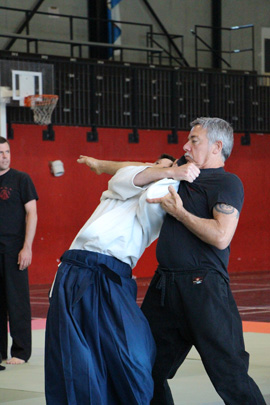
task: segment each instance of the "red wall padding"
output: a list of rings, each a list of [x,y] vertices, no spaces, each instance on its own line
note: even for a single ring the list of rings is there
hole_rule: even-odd
[[[29,270],[31,284],[52,283],[61,254],[69,247],[72,240],[98,204],[101,193],[106,187],[110,176],[104,175],[98,176],[83,165],[79,165],[76,161],[80,154],[111,160],[126,160],[153,161],[162,153],[170,153],[177,157],[182,156],[182,147],[187,137],[188,133],[179,133],[179,143],[175,145],[167,142],[168,131],[143,130],[139,132],[140,140],[138,144],[128,144],[128,134],[131,130],[98,129],[99,141],[95,143],[87,143],[86,134],[90,129],[79,127],[54,127],[56,141],[42,141],[43,127],[32,125],[14,125],[14,139],[10,140],[11,148],[12,167],[30,173],[39,194],[38,209],[38,226],[33,248],[33,262]],[[269,163],[270,147],[270,135],[251,135],[251,146],[241,146],[241,135],[236,133],[233,153],[226,164],[226,170],[236,173],[243,180],[245,191],[245,201],[238,228],[232,244],[229,272],[249,272],[269,270],[270,256],[270,218],[268,210],[270,189]],[[151,277],[156,269],[155,243],[144,252],[144,254],[133,273],[138,277]],[[64,163],[65,173],[62,177],[53,177],[50,172],[49,161],[60,160]]]

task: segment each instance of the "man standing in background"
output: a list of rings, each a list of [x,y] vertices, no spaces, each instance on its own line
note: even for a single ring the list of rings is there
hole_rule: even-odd
[[[38,197],[35,187],[29,175],[14,169],[10,168],[10,146],[8,140],[0,136],[0,350],[3,361],[8,358],[7,320],[8,316],[12,341],[11,352],[11,358],[7,360],[7,364],[23,364],[30,358],[31,352],[31,313],[28,278],[28,267],[31,263],[32,259],[32,245],[36,231],[37,219],[37,214],[36,201]]]

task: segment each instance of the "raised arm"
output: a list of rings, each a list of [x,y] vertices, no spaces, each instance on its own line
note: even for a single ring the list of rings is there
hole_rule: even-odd
[[[191,163],[189,163],[179,166],[175,165],[171,167],[167,167],[165,168],[153,166],[137,174],[134,180],[134,184],[137,186],[143,186],[162,179],[167,178],[173,179],[178,181],[185,180],[191,183],[199,176],[200,172],[199,168],[195,164]]]
[[[119,169],[128,166],[142,166],[147,164],[140,162],[130,162],[112,161],[96,159],[95,158],[82,155],[80,155],[79,160],[78,158],[76,162],[86,164],[93,171],[97,174],[99,175],[103,173],[105,173],[110,175],[114,175]],[[149,164],[146,165],[149,166]]]
[[[200,218],[192,214],[185,209],[179,194],[175,191],[173,187],[169,187],[169,194],[162,198],[147,200],[151,203],[160,203],[162,208],[168,213],[173,216],[194,234],[203,241],[216,247],[221,250],[225,249],[231,242],[237,226],[239,218],[239,211],[232,206],[225,204],[217,203],[213,210],[213,219]]]

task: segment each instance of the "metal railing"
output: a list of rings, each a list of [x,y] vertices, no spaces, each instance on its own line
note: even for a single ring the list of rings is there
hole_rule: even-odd
[[[156,46],[162,50],[162,54],[160,57],[162,65],[165,60],[165,65],[174,66],[183,66],[182,62],[182,58],[175,54],[173,47],[167,36],[161,33],[156,33],[151,31],[147,33],[146,42],[148,47],[152,47]],[[182,55],[184,55],[184,35],[177,35],[169,34],[170,38],[175,41],[180,41],[179,49]],[[156,60],[155,55],[151,54],[148,59],[148,63],[152,63]],[[165,41],[166,46],[163,46],[162,43],[164,44]]]
[[[200,52],[209,52],[220,58],[223,63],[228,67],[231,68],[231,64],[226,60],[224,58],[222,55],[225,54],[229,55],[242,53],[243,52],[249,52],[251,56],[251,68],[246,70],[250,70],[254,71],[255,64],[254,39],[254,24],[250,24],[246,25],[229,27],[225,28],[226,27],[215,27],[211,26],[195,25],[195,30],[191,30],[191,32],[195,38],[195,65],[197,69],[199,66],[199,56]],[[211,31],[215,30],[231,32],[235,32],[242,29],[246,29],[251,30],[251,45],[249,48],[241,49],[224,49],[220,51],[220,57],[218,52],[203,39],[199,33],[203,30]],[[201,49],[199,46],[200,43],[203,47]]]
[[[125,50],[128,50],[142,52],[146,54],[146,58],[153,58],[154,53],[158,55],[160,61],[161,63],[161,56],[162,50],[159,48],[142,47],[125,45],[120,45],[88,41],[82,41],[70,40],[72,41],[64,40],[60,40],[44,38],[34,37],[27,35],[16,34],[6,33],[0,33],[0,37],[8,38],[25,41],[25,52],[31,53],[31,48],[30,47],[31,43],[34,43],[34,51],[32,53],[39,54],[39,42],[57,44],[70,45],[71,49],[71,57],[74,57],[74,48],[78,48],[78,57],[82,58],[82,47],[93,48],[107,48],[105,49],[116,51],[116,50],[120,51],[120,61],[123,61],[123,54]],[[112,52],[112,59],[114,59],[114,52]]]
[[[128,21],[121,21],[109,19],[101,19],[58,13],[57,14],[53,13],[37,11],[33,12],[33,10],[0,6],[0,10],[13,13],[21,13],[25,15],[25,20],[21,26],[18,33],[7,33],[5,35],[2,31],[2,36],[11,39],[5,46],[3,50],[11,50],[14,43],[23,36],[26,37],[27,43],[27,48],[26,52],[30,52],[30,43],[35,42],[35,53],[38,47],[38,42],[56,43],[64,45],[70,44],[70,53],[65,54],[65,56],[72,57],[74,56],[74,46],[83,47],[88,41],[84,41],[76,39],[74,26],[76,21],[89,23],[105,24],[110,31],[111,42],[114,43],[115,38],[114,24],[120,24],[126,26],[138,27],[141,34],[141,29],[144,28],[146,33],[148,32],[153,33],[153,28],[152,24],[140,23],[136,23]],[[35,15],[62,19],[68,21],[68,31],[66,34],[69,40],[65,41],[54,41],[47,38],[39,39],[32,35],[31,34],[31,21]],[[91,47],[114,49],[138,51],[146,52],[143,47],[130,45],[122,46],[114,48],[111,44],[90,41]],[[23,30],[26,30],[26,35],[18,36]],[[149,49],[148,60],[151,60],[151,49]],[[157,52],[161,53],[160,48]]]
[[[58,125],[83,126],[149,129],[188,130],[190,121],[199,116],[218,116],[232,123],[236,132],[261,132],[270,133],[270,76],[263,76],[252,73],[219,72],[207,70],[192,70],[188,69],[151,66],[88,62],[81,60],[74,61],[64,60],[55,60],[51,57],[46,63],[54,64],[54,71],[55,93],[59,95],[59,100],[53,115],[53,124]],[[8,106],[9,122],[14,123],[30,123],[28,109],[18,107]],[[29,61],[29,55],[24,59]]]

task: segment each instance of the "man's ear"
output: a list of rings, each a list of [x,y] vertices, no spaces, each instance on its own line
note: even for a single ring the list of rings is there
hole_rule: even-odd
[[[213,153],[216,154],[221,153],[223,145],[222,141],[218,140],[220,141],[216,141],[214,144]]]

